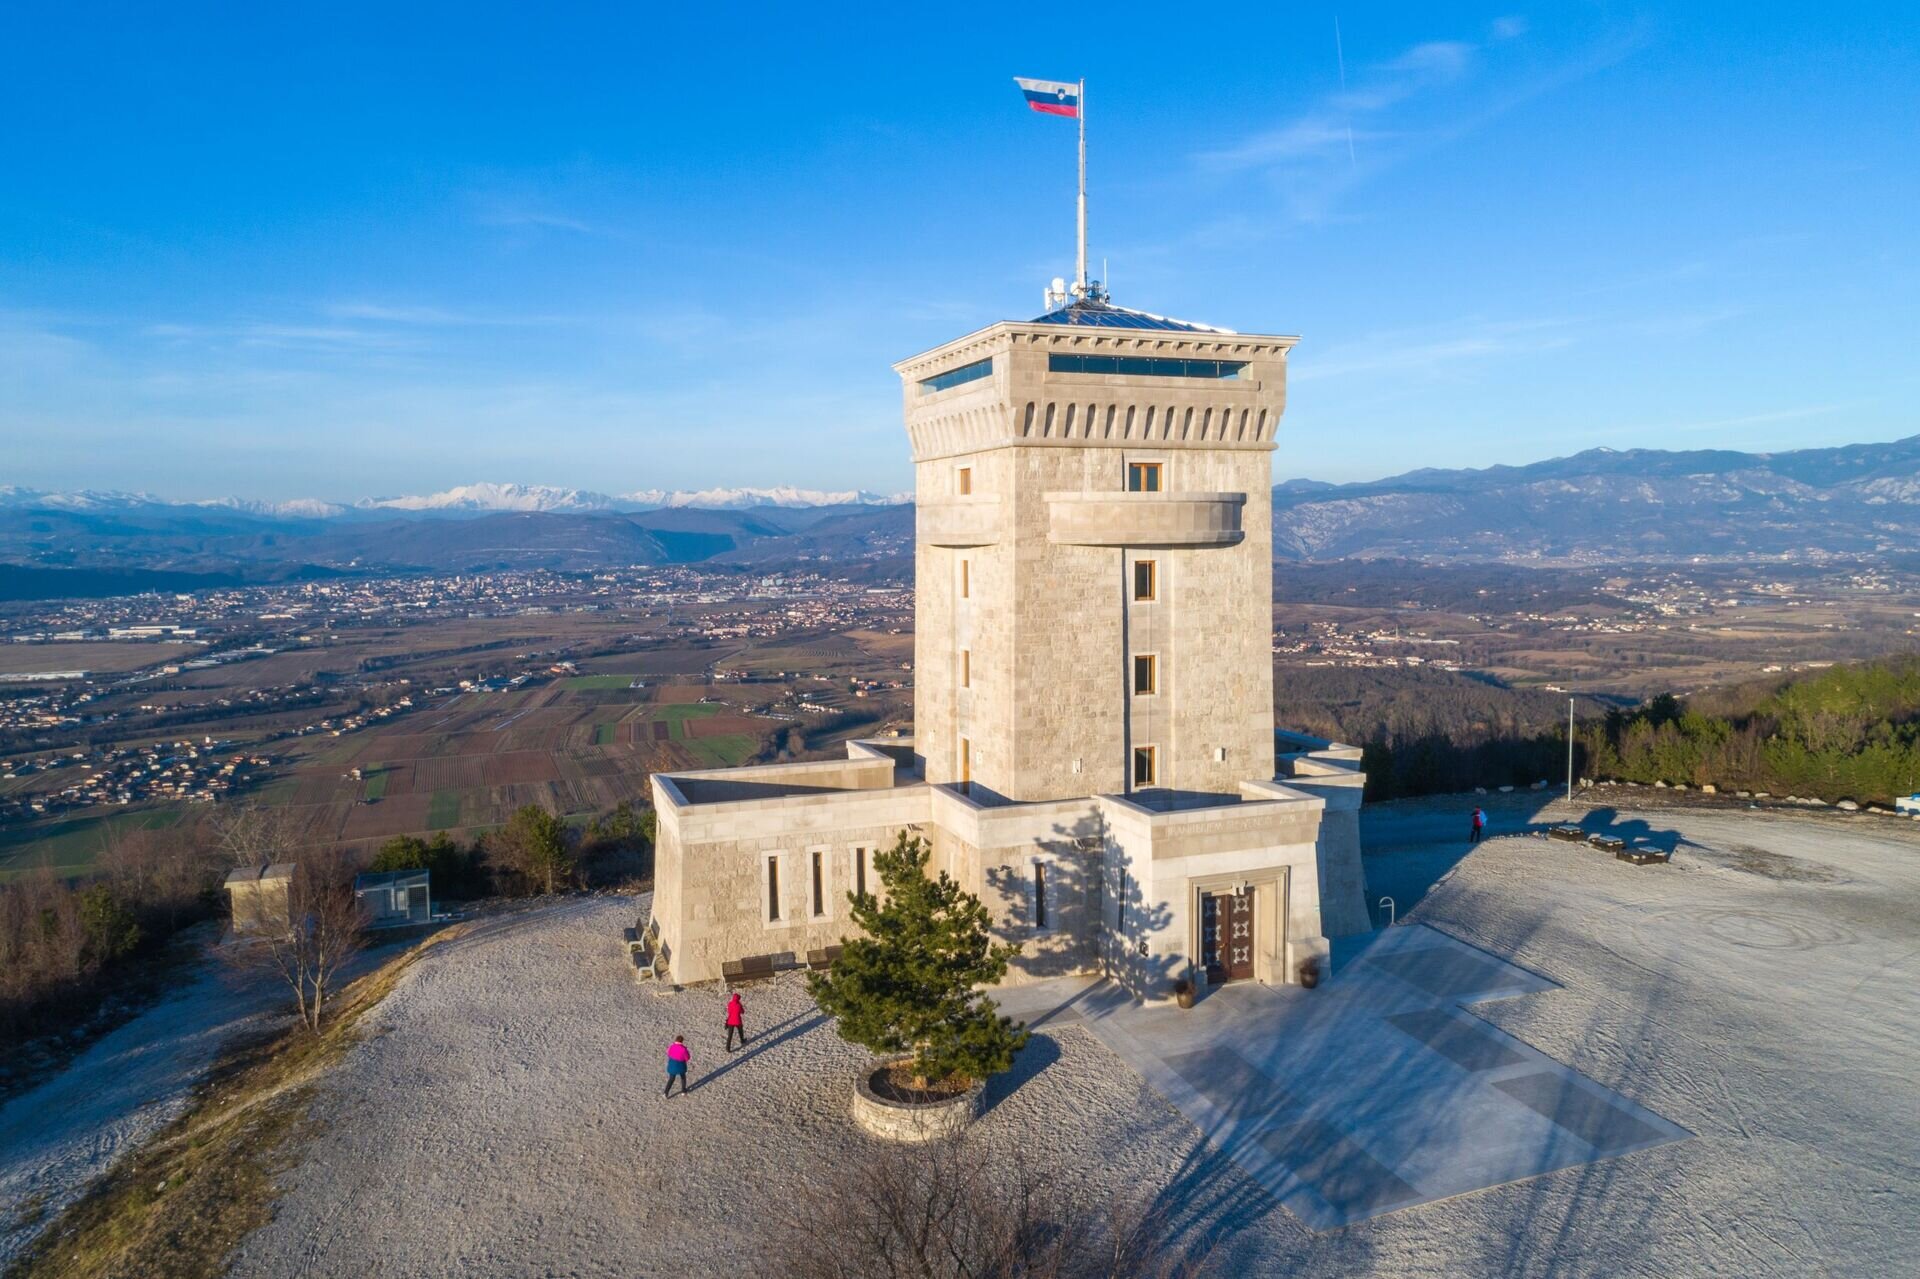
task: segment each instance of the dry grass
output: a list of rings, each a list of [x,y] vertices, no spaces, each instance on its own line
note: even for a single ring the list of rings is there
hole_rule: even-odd
[[[7,1279],[199,1279],[224,1274],[233,1249],[248,1232],[267,1222],[277,1192],[276,1177],[295,1163],[298,1150],[311,1133],[309,1111],[317,1080],[358,1040],[360,1019],[390,991],[402,973],[426,950],[464,931],[459,925],[436,933],[352,984],[338,1001],[336,1015],[318,1036],[299,1025],[237,1045],[224,1056],[183,1115],[121,1161],[85,1197],[68,1209],[6,1273]]]

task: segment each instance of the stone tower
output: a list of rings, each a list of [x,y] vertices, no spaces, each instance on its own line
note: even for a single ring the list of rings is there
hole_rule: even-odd
[[[825,961],[849,931],[848,892],[867,891],[874,854],[906,831],[928,841],[932,870],[949,875],[986,904],[997,935],[1023,945],[1007,981],[1098,971],[1141,998],[1169,998],[1178,983],[1291,982],[1328,971],[1331,937],[1368,928],[1357,818],[1364,786],[1357,749],[1274,731],[1269,473],[1292,338],[1238,334],[1116,307],[1092,290],[1032,321],[997,323],[899,364],[917,485],[915,735],[848,742],[847,758],[653,775],[659,832],[650,973],[688,982]]]
[[[983,802],[1031,802],[1110,793],[1179,801],[1180,796],[1237,794],[1243,780],[1273,776],[1270,457],[1285,399],[1286,357],[1296,338],[1246,335],[1132,311],[1092,299],[1069,304],[1028,323],[998,323],[898,364],[917,482],[916,741],[928,781],[960,783]]]

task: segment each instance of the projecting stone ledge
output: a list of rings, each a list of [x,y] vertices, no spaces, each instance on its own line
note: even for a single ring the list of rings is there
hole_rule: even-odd
[[[1099,493],[1055,492],[1046,494],[1050,516],[1049,541],[1055,544],[1103,546],[1234,546],[1243,540],[1242,511],[1247,499],[1245,493],[1166,492],[1162,493]]]

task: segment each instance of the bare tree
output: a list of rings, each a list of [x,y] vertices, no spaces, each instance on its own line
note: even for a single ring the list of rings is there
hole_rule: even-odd
[[[288,809],[249,803],[219,805],[211,820],[215,844],[232,867],[256,866],[289,859],[288,855],[301,845],[299,824]]]
[[[309,853],[294,871],[288,897],[289,922],[285,930],[272,930],[239,952],[267,965],[293,989],[302,1023],[316,1033],[321,1029],[324,1010],[344,968],[361,949],[365,915],[352,890],[353,864],[339,853]]]
[[[886,1146],[798,1186],[768,1239],[765,1272],[800,1279],[1198,1279],[1209,1271],[1207,1247],[1178,1248],[1168,1239],[1163,1218],[1143,1201],[1093,1203],[1075,1185],[1052,1177],[1022,1159],[994,1159],[971,1130],[954,1138],[918,1146]]]

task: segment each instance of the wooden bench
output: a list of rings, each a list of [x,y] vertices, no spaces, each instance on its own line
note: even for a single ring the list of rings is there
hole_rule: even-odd
[[[1593,847],[1599,850],[1617,853],[1626,848],[1626,843],[1623,839],[1616,837],[1596,834],[1588,837],[1588,843]]]
[[[1588,838],[1587,834],[1581,827],[1572,825],[1562,825],[1550,828],[1548,832],[1549,838],[1569,842],[1585,842]]]
[[[814,970],[822,970],[830,968],[840,957],[844,949],[840,944],[822,948],[809,950],[807,954],[807,966]]]
[[[775,956],[771,954],[746,957],[742,959],[725,961],[722,967],[723,979],[729,983],[767,978],[771,978],[776,972]]]
[[[1647,848],[1623,848],[1615,852],[1616,859],[1639,865],[1671,862],[1671,852]]]

